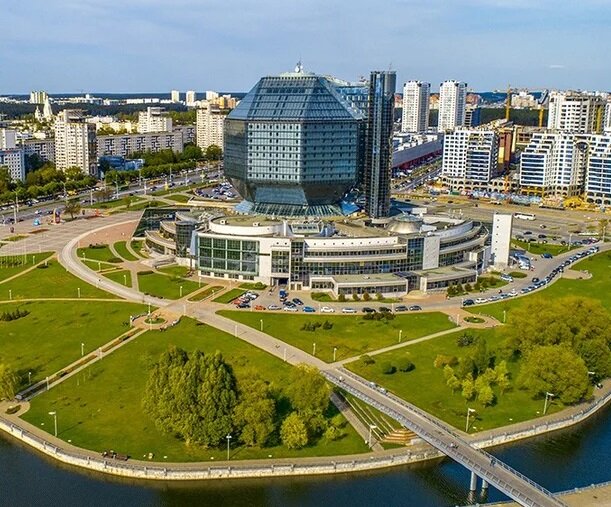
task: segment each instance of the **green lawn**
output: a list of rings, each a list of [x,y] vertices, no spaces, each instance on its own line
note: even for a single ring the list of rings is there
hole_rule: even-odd
[[[167,299],[180,299],[180,288],[182,285],[182,297],[200,288],[198,283],[180,278],[168,276],[157,273],[138,273],[138,283],[140,292]]]
[[[77,251],[77,255],[79,259],[84,259],[95,260],[105,262],[116,263],[120,263],[121,259],[117,258],[112,252],[107,244],[102,246],[94,247],[79,248]]]
[[[241,289],[231,289],[229,291],[214,299],[213,298],[213,302],[228,304],[246,292]]]
[[[433,367],[433,362],[438,354],[454,355],[458,357],[467,353],[468,348],[461,348],[456,345],[456,337],[464,332],[458,331],[447,335],[389,352],[374,356],[375,363],[368,365],[359,360],[348,364],[347,368],[369,380],[379,384],[395,394],[462,430],[465,430],[467,407],[476,409],[477,413],[470,432],[485,430],[535,418],[543,409],[543,400],[533,400],[528,392],[515,388],[507,390],[502,396],[495,387],[497,403],[485,409],[476,401],[466,402],[459,392],[453,393],[445,382],[442,369]],[[408,373],[398,371],[392,374],[381,373],[380,363],[387,362],[396,365],[399,358],[408,356],[416,368]],[[486,337],[489,346],[495,347],[500,341],[500,335],[493,329],[472,331],[475,335]],[[514,362],[508,362],[508,368],[512,377],[512,385],[520,365]],[[548,409],[548,413],[560,410],[562,406],[555,401]]]
[[[99,261],[83,260],[82,262],[91,269],[97,272],[109,270],[118,270],[121,268],[116,264]]]
[[[85,354],[92,351],[128,330],[129,316],[143,312],[144,306],[135,304],[118,302],[72,302],[50,301],[42,302],[9,303],[0,305],[0,311],[11,311],[17,308],[28,310],[31,314],[17,320],[8,322],[0,322],[0,362],[6,362],[18,372],[22,381],[22,387],[27,384],[28,371],[32,371],[32,382],[41,380],[81,357],[81,343],[84,343]]]
[[[45,252],[37,254],[29,254],[25,256],[6,256],[0,257],[0,282],[1,282],[30,268],[35,264],[49,258],[53,255],[53,252]]]
[[[189,267],[184,266],[174,265],[158,268],[158,271],[176,277],[185,277],[190,271]]]
[[[603,252],[593,256],[587,257],[569,268],[576,270],[587,270],[592,274],[592,278],[581,280],[559,279],[545,289],[540,289],[529,295],[496,303],[475,306],[465,308],[472,313],[494,316],[498,320],[503,321],[503,311],[507,311],[507,320],[510,320],[511,310],[522,305],[527,298],[535,298],[539,297],[552,298],[571,296],[587,297],[597,299],[611,312],[611,296],[609,275],[611,267],[611,253]]]
[[[142,240],[132,240],[131,245],[132,250],[138,255],[142,255],[141,252],[144,246],[144,241]]]
[[[147,376],[147,366],[172,344],[190,351],[199,349],[205,352],[220,350],[238,374],[248,368],[254,368],[279,390],[286,384],[291,366],[240,340],[220,331],[184,318],[180,324],[162,333],[154,331],[142,335],[102,360],[49,391],[33,399],[31,408],[23,418],[40,428],[51,430],[52,421],[47,412],[57,410],[59,437],[80,446],[100,452],[109,449],[128,454],[138,459],[152,451],[156,461],[206,461],[226,459],[226,448],[223,444],[219,449],[203,449],[196,446],[189,446],[169,435],[160,433],[140,405]],[[346,426],[347,436],[335,442],[321,442],[298,451],[290,451],[280,446],[269,447],[261,450],[241,448],[233,442],[232,459],[266,458],[271,454],[274,458],[331,455],[366,452],[366,446],[350,426]]]
[[[516,247],[524,250],[534,255],[540,255],[544,253],[549,253],[555,256],[562,253],[569,251],[568,245],[552,244],[551,243],[543,244],[535,242],[530,242],[512,239],[512,244]],[[572,246],[571,249],[577,248],[576,246]]]
[[[102,275],[111,280],[120,284],[128,287],[132,287],[131,272],[128,270],[121,270],[117,271],[107,272]]]
[[[327,314],[309,315],[292,313],[286,314],[223,310],[217,313],[259,330],[262,318],[264,332],[311,354],[316,342],[316,357],[330,363],[333,359],[333,350],[337,347],[336,360],[341,360],[399,343],[399,330],[403,342],[455,327],[454,323],[450,322],[447,315],[437,312],[430,313],[426,312],[401,315],[397,315],[393,321],[382,321],[366,320],[360,315],[331,315]],[[320,327],[314,331],[301,330],[302,326],[308,322],[324,323],[326,320],[333,325],[332,329],[326,330]]]
[[[254,282],[246,282],[239,285],[240,290],[241,289],[252,290],[263,290],[267,288],[267,285],[264,284],[260,282],[252,283]]]
[[[55,260],[50,260],[47,268],[43,268],[44,264],[29,272],[1,285],[0,290],[0,300],[8,298],[8,291],[12,290],[12,299],[51,298],[77,298],[80,290],[80,298],[104,298],[117,299],[116,296],[99,289],[72,275],[60,264]]]
[[[211,286],[209,287],[208,287],[204,290],[196,294],[190,298],[188,299],[191,301],[200,301],[209,297],[215,293],[223,289],[223,287],[221,286]]]
[[[109,201],[93,203],[92,205],[88,205],[84,206],[85,208],[100,209],[111,209],[123,206],[126,206],[127,202],[126,198],[124,196],[123,198],[110,200]],[[135,196],[130,196],[130,209],[136,204],[143,200],[142,198]]]
[[[178,203],[186,203],[193,197],[182,194],[174,194],[166,196],[167,199],[174,201]]]
[[[114,243],[113,247],[120,256],[124,259],[128,261],[137,261],[138,259],[127,249],[126,245],[126,241],[120,241],[115,243]]]

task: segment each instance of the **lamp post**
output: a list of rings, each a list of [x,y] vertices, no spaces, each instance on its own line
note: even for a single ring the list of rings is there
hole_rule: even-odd
[[[469,426],[469,422],[470,414],[476,412],[476,410],[471,408],[467,408],[467,414],[466,427],[465,432],[469,433],[468,432]]]
[[[227,442],[227,459],[229,462],[230,458],[230,441],[232,437],[231,434],[229,434],[226,436]]]
[[[313,343],[313,356],[317,355],[316,354],[316,343]]]
[[[260,331],[263,332],[263,319],[260,319]]]
[[[506,323],[506,315],[507,311],[505,310],[503,310],[503,323]]]
[[[336,357],[337,347],[334,347],[333,352],[333,362],[337,361],[336,360]]]
[[[126,274],[123,275],[124,281],[124,285],[127,286],[127,278]]]
[[[81,342],[81,354],[83,358],[84,355],[84,344],[85,343]]]
[[[57,425],[57,413],[56,411],[52,411],[47,414],[54,416],[54,434],[56,438],[58,434]]]
[[[81,297],[81,293],[80,288],[81,287],[77,288],[77,293],[79,299]]]
[[[30,370],[28,373],[28,384],[31,385],[31,376],[32,372]]]
[[[180,293],[180,298],[182,298],[183,294],[183,286],[181,285],[179,289]]]
[[[400,329],[399,332],[399,343],[401,343],[402,339],[402,329]]]
[[[369,434],[367,444],[371,449],[372,439],[372,430],[379,428],[375,425],[371,424],[369,424]]]
[[[12,300],[12,291],[13,290],[9,289],[9,300]]]
[[[555,394],[547,392],[545,394],[545,398],[543,415],[545,415],[547,410],[548,404],[548,398],[552,398],[556,395]]]

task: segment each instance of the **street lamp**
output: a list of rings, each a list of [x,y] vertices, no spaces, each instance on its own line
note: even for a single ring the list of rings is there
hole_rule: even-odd
[[[337,361],[336,360],[336,357],[337,347],[334,347],[333,352],[333,362]]]
[[[263,319],[260,319],[260,331],[263,332]]]
[[[56,411],[52,411],[47,414],[54,416],[54,434],[56,438],[58,434],[57,425],[57,413]]]
[[[231,460],[230,459],[230,441],[232,437],[231,434],[229,434],[226,436],[227,442],[227,461]]]
[[[548,398],[552,398],[555,397],[555,394],[547,392],[545,394],[545,398],[543,415],[545,415],[547,410],[548,402]]]
[[[503,323],[506,323],[506,315],[507,311],[505,310],[503,310]]]
[[[313,356],[317,355],[316,354],[316,343],[313,343]]]
[[[77,293],[79,299],[81,297],[81,293],[80,288],[81,287],[77,288]]]
[[[371,448],[372,440],[372,430],[379,428],[375,425],[371,424],[369,424],[369,435],[367,443],[370,448]]]
[[[401,343],[402,339],[402,329],[400,329],[399,332],[399,343]]]
[[[183,286],[181,285],[179,289],[180,289],[180,298],[182,298],[183,294]]]
[[[127,278],[126,274],[123,275],[124,281],[124,285],[127,286]]]
[[[82,341],[81,346],[81,354],[83,358],[84,355],[84,344]]]
[[[31,376],[32,372],[30,370],[28,373],[28,384],[31,385]]]
[[[471,408],[467,408],[467,414],[466,427],[465,432],[469,433],[468,432],[469,426],[469,422],[470,414],[476,412],[476,410]]]

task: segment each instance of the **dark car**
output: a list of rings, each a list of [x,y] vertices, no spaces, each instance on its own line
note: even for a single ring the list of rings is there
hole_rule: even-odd
[[[376,313],[376,310],[372,308],[368,307],[364,307],[362,310],[363,313]]]
[[[531,281],[534,284],[538,283],[541,280],[537,277],[533,277]]]
[[[409,306],[409,310],[412,311],[418,311],[422,310],[422,307],[418,305],[411,305],[413,306]]]
[[[387,307],[379,307],[379,312],[384,313],[390,313],[391,311],[392,310]]]
[[[463,302],[463,306],[471,306],[475,304],[475,301],[472,299],[465,299]]]
[[[246,308],[250,308],[250,304],[245,302],[241,303],[240,302],[237,306],[237,308],[245,309]]]
[[[396,306],[395,307],[395,312],[401,312],[408,311],[408,307],[404,305],[398,305]]]
[[[292,301],[297,305],[301,305],[299,306],[303,305],[303,301],[298,298],[293,298]]]

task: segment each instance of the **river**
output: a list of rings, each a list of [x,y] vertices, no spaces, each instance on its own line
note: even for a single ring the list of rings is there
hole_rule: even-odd
[[[426,507],[453,506],[467,503],[469,473],[461,466],[448,460],[371,472],[348,475],[252,480],[225,480],[184,483],[163,483],[128,480],[90,473],[60,465],[2,434],[0,438],[0,506],[124,506],[188,506],[192,505],[229,506],[351,506],[393,505]],[[565,490],[611,480],[611,409],[607,409],[580,426],[491,450],[493,454],[552,491]],[[503,500],[504,496],[491,487],[489,501]]]

